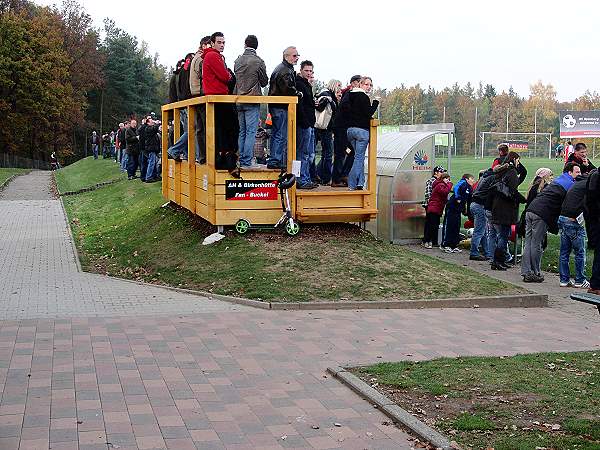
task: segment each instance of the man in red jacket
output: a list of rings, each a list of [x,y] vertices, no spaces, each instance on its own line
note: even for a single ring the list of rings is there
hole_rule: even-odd
[[[215,108],[215,134],[216,168],[221,169],[233,170],[237,164],[237,158],[239,127],[237,115],[233,103],[216,103]],[[222,53],[225,46],[225,39],[223,33],[217,31],[211,35],[211,47],[203,49],[202,77],[202,84],[204,95],[230,95],[230,85],[234,84],[234,78],[232,73],[227,67]]]

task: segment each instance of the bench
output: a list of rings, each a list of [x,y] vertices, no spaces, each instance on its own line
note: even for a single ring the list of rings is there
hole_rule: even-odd
[[[570,295],[570,299],[590,304],[597,306],[600,315],[600,295],[597,295],[589,293],[574,293]]]

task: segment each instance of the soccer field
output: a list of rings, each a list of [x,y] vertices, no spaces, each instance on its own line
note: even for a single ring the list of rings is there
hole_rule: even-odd
[[[450,171],[451,178],[454,183],[458,181],[464,173],[469,173],[474,175],[477,180],[479,171],[490,167],[495,157],[480,159],[476,159],[471,156],[456,156],[451,158]],[[519,191],[526,191],[534,177],[537,169],[541,167],[546,167],[551,169],[556,176],[562,173],[563,163],[563,159],[533,158],[525,158],[521,159],[521,163],[525,166],[528,172],[526,180],[519,187]],[[448,168],[448,162],[447,158],[436,159],[435,164]]]

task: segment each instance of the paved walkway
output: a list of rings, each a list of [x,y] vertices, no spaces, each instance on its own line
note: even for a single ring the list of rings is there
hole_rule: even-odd
[[[464,249],[462,253],[446,253],[441,251],[437,248],[431,249],[425,249],[419,245],[415,245],[410,247],[413,251],[420,253],[425,254],[466,267],[491,277],[518,285],[533,292],[541,294],[548,295],[549,302],[549,306],[564,312],[575,315],[585,320],[597,320],[597,308],[594,306],[571,300],[569,295],[573,292],[585,292],[580,289],[572,288],[563,288],[559,287],[559,278],[557,273],[544,272],[545,281],[542,283],[524,283],[520,274],[520,266],[518,265],[506,271],[497,271],[491,270],[489,262],[469,261],[469,251]]]
[[[64,216],[57,200],[0,200],[0,303],[12,319],[0,320],[0,449],[195,449],[279,449],[284,448],[411,449],[411,442],[404,432],[391,425],[381,413],[324,373],[327,366],[365,364],[388,360],[421,359],[472,354],[505,355],[525,352],[600,349],[600,321],[587,320],[555,309],[493,309],[326,311],[268,311],[237,307],[192,296],[77,272]],[[46,183],[47,175],[36,173],[30,182]],[[3,198],[17,194],[8,189]]]

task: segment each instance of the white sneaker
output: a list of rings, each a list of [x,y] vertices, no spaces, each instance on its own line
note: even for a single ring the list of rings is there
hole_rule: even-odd
[[[444,247],[440,249],[443,249],[441,250],[447,253],[453,253],[453,249],[452,249],[449,247]]]
[[[425,242],[425,248],[430,249],[432,249],[432,244],[431,242],[427,242],[426,244]]]
[[[572,287],[574,283],[574,282],[571,278],[569,281],[565,282],[560,282],[559,285],[561,287]]]
[[[579,283],[573,283],[573,287],[578,288],[588,289],[590,286],[590,284],[588,280],[584,280],[583,282]]]
[[[458,248],[454,248],[452,251],[452,252],[457,253],[462,253],[462,249]]]

